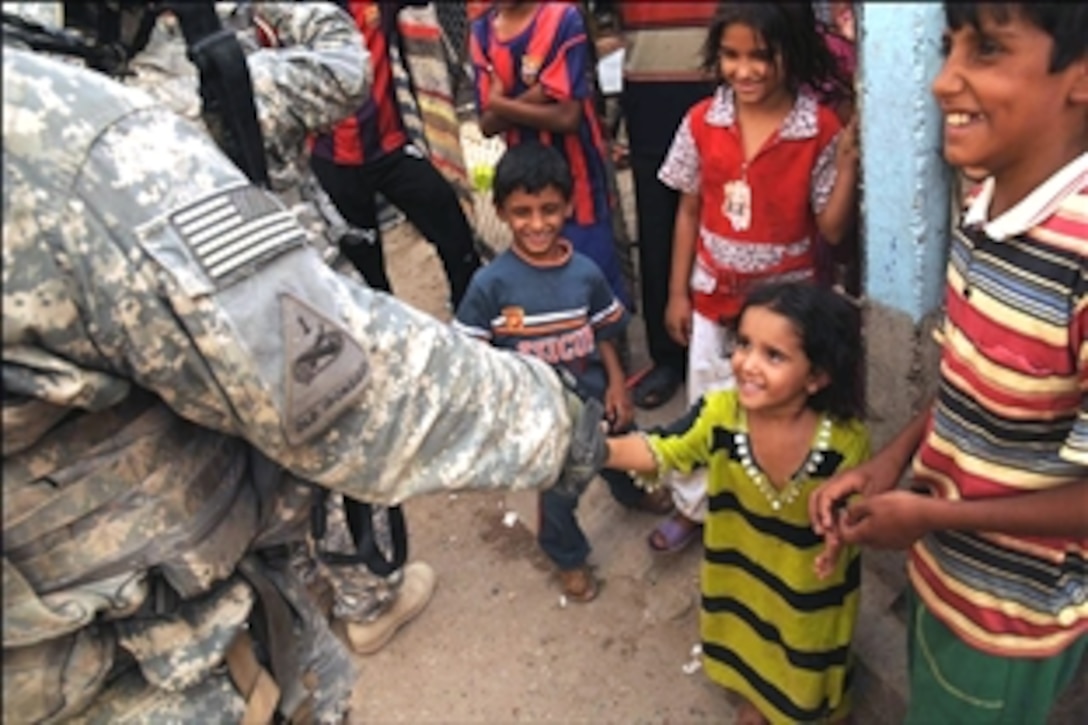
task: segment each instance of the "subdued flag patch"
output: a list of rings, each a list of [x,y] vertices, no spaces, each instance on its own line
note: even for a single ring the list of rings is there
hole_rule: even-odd
[[[306,242],[305,233],[294,216],[268,194],[254,187],[246,185],[222,191],[170,215],[170,222],[182,237],[209,278],[221,285],[228,282],[240,272],[254,269],[262,263]]]

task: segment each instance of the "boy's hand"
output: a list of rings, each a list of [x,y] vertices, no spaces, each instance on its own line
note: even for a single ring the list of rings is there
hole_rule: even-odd
[[[895,490],[861,499],[847,506],[838,521],[838,531],[843,541],[887,549],[905,549],[934,528],[928,522],[933,519],[928,513],[934,507],[945,503],[929,496],[903,490]]]
[[[867,489],[870,479],[864,465],[844,471],[831,477],[813,491],[808,501],[809,517],[815,532],[825,538],[837,533],[837,516],[842,506],[851,495],[862,493]]]
[[[690,342],[692,315],[692,306],[690,296],[685,295],[670,295],[665,312],[665,321],[666,329],[671,337],[679,344],[686,347]]]
[[[844,544],[835,531],[830,531],[825,536],[825,542],[823,550],[817,556],[814,563],[815,573],[819,579],[823,580],[832,574],[838,562]]]
[[[634,419],[634,410],[630,396],[624,381],[620,380],[609,384],[604,398],[606,418],[610,425],[610,432],[624,431],[630,427]]]

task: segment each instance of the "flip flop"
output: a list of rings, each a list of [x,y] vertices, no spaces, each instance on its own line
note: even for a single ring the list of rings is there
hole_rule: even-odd
[[[660,554],[673,554],[681,552],[686,548],[696,539],[700,537],[702,530],[702,524],[695,521],[693,526],[689,527],[679,522],[677,518],[681,516],[679,513],[662,520],[648,536],[647,541],[649,548],[654,552]],[[654,534],[659,534],[666,543],[666,547],[660,547],[655,543]]]
[[[640,408],[647,409],[657,408],[667,402],[676,392],[682,382],[682,375],[673,368],[662,366],[656,366],[646,371],[634,381],[632,398],[635,405]]]

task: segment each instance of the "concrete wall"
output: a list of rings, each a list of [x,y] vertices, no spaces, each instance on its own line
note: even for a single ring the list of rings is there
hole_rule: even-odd
[[[862,203],[861,236],[868,418],[877,451],[922,407],[935,386],[937,363],[931,332],[941,303],[950,207],[950,176],[941,156],[941,119],[928,86],[939,68],[939,39],[944,27],[942,9],[937,3],[869,3],[858,6],[859,73],[858,78],[862,163]],[[894,722],[902,720],[908,696],[906,665],[907,633],[905,623],[907,586],[903,552],[883,552],[865,551],[861,609],[854,650],[858,653],[859,721]]]
[[[884,443],[917,411],[932,388],[936,370],[929,329],[941,300],[949,219],[950,176],[940,154],[941,120],[928,86],[940,66],[939,41],[944,26],[941,5],[934,3],[865,3],[859,9],[859,107],[861,112],[863,289],[866,300],[867,397],[876,445]]]

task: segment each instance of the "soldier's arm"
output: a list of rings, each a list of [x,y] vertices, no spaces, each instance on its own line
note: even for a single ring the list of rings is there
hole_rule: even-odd
[[[245,439],[299,476],[362,499],[393,503],[414,494],[445,489],[548,486],[558,478],[570,445],[572,418],[559,378],[547,364],[483,346],[391,297],[371,291],[330,270],[303,241],[303,232],[273,197],[250,186],[204,134],[171,113],[149,109],[132,112],[97,138],[72,195],[62,228],[67,281],[104,372],[154,391],[182,417]]]
[[[267,148],[271,144],[289,154],[297,156],[308,133],[326,130],[355,111],[365,100],[371,80],[369,56],[360,33],[352,17],[331,2],[258,2],[254,4],[254,17],[264,32],[274,40],[275,46],[256,50],[247,56],[259,121]]]

